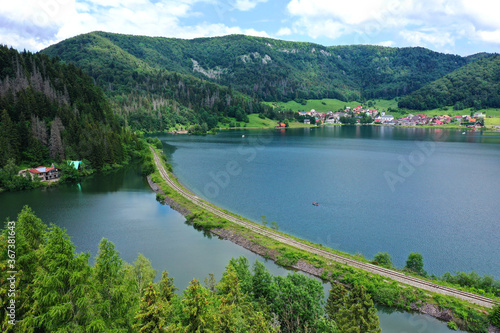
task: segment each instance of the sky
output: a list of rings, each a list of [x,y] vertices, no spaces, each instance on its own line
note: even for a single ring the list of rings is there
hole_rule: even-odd
[[[117,33],[183,38],[209,37],[233,34],[243,34],[268,37],[293,41],[308,41],[326,46],[364,44],[398,47],[421,46],[437,51],[465,56],[481,52],[500,52],[500,2],[489,0],[265,0],[19,0],[15,1],[3,0],[0,9],[0,43],[22,50],[38,51],[70,37],[98,30]]]

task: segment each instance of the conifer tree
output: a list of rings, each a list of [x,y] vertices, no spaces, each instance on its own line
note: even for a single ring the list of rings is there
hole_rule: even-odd
[[[96,308],[108,327],[117,329],[127,327],[129,327],[136,311],[136,305],[139,300],[133,290],[134,281],[125,278],[127,270],[133,270],[132,265],[124,265],[120,258],[120,254],[115,250],[114,244],[106,239],[102,239],[99,245],[98,253],[93,271],[93,277],[98,295],[96,302]]]
[[[342,308],[344,303],[344,299],[347,294],[347,290],[342,283],[338,283],[332,282],[331,287],[325,308],[326,313],[330,319],[335,320],[337,312]]]
[[[163,270],[162,276],[159,282],[159,295],[158,295],[161,300],[168,303],[169,302],[175,297],[175,290],[177,290],[174,285],[174,278],[170,278],[168,272],[164,271]]]
[[[354,285],[345,298],[344,299],[343,307],[338,311],[335,317],[335,320],[342,333],[380,333],[379,321],[373,301],[362,285]]]
[[[0,167],[3,167],[7,162],[9,158],[13,158],[15,162],[19,162],[18,136],[15,127],[15,125],[12,121],[7,110],[3,109],[1,113],[0,120]]]
[[[215,324],[215,314],[211,310],[213,301],[207,289],[200,285],[199,281],[193,279],[183,293],[183,298],[182,302],[184,318],[182,323],[186,332],[215,332],[214,328]]]
[[[74,255],[74,245],[70,240],[68,235],[58,226],[52,225],[47,235],[46,244],[41,247],[40,256],[41,264],[36,273],[33,284],[33,303],[30,311],[20,325],[23,331],[30,332],[37,328],[49,332],[55,332],[63,329],[73,331],[80,327],[85,327],[91,319],[88,309],[92,298],[94,297],[90,288],[90,280],[91,272],[88,264],[89,254]]]
[[[149,284],[149,286],[146,290],[143,299],[142,297],[140,308],[135,318],[137,322],[134,326],[134,328],[139,329],[140,332],[155,333],[161,332],[164,327],[166,323],[166,316],[167,314],[163,305],[161,301],[159,301],[157,293],[154,289],[152,284]]]

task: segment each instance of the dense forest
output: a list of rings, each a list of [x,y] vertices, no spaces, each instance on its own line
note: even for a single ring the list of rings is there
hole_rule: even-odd
[[[119,117],[122,125],[129,126],[134,129],[142,129],[148,131],[161,131],[166,130],[179,124],[185,126],[192,124],[197,124],[201,126],[201,133],[213,128],[225,117],[232,117],[239,121],[245,121],[248,114],[255,113],[263,113],[273,118],[272,108],[257,101],[257,100],[225,86],[187,74],[178,73],[145,61],[123,50],[107,39],[98,34],[91,34],[81,38],[88,42],[87,48],[69,41],[67,45],[58,44],[57,50],[64,50],[58,53],[50,52],[50,48],[43,52],[52,56],[56,56],[67,62],[75,64],[91,76],[96,84],[103,88],[109,99],[112,108]]]
[[[327,47],[310,43],[281,41],[275,39],[236,35],[188,40],[115,34],[102,32],[94,32],[65,40],[41,52],[78,66],[91,76],[110,98],[114,110],[121,116],[122,122],[136,128],[150,130],[163,130],[178,124],[186,125],[195,123],[209,129],[226,116],[235,117],[239,121],[245,121],[245,116],[252,113],[261,113],[271,118],[277,117],[271,109],[258,101],[283,101],[322,98],[336,98],[344,101],[403,96],[467,64],[489,54],[479,54],[467,58],[435,52],[422,48],[392,48],[367,45]]]
[[[0,313],[0,322],[3,332],[288,332],[332,332],[380,332],[379,322],[373,302],[363,286],[357,285],[346,286],[334,283],[325,306],[322,284],[318,281],[299,273],[290,274],[285,277],[271,275],[262,263],[257,261],[251,269],[246,257],[231,259],[220,281],[216,281],[211,273],[203,284],[194,279],[179,297],[172,279],[165,270],[158,281],[154,282],[156,274],[149,260],[140,254],[132,265],[124,262],[112,243],[105,239],[101,241],[93,265],[89,264],[90,255],[86,253],[75,254],[75,247],[64,230],[55,225],[46,226],[26,205],[16,220],[6,222],[0,238],[0,278],[2,285],[0,292],[2,307],[7,310]]]
[[[461,68],[400,99],[398,106],[402,108],[421,110],[425,110],[449,106],[453,106],[455,110],[461,110],[465,108],[474,108],[477,110],[484,108],[500,108],[500,55],[493,56],[480,59]]]
[[[4,46],[0,46],[0,168],[5,167],[8,163],[36,167],[44,164],[66,160],[85,160],[93,168],[100,168],[106,164],[120,163],[128,158],[130,149],[137,143],[137,138],[122,128],[113,113],[105,96],[100,88],[95,86],[91,78],[73,64],[64,65],[57,59],[52,59],[43,54],[22,53]]]
[[[301,42],[291,42],[265,38],[237,35],[212,38],[199,38],[191,40],[124,35],[101,32],[94,32],[69,39],[50,47],[43,51],[52,56],[58,56],[67,61],[73,61],[83,68],[91,70],[94,77],[106,74],[96,72],[93,63],[106,60],[118,67],[122,63],[146,64],[152,68],[171,70],[180,73],[193,75],[229,86],[250,96],[267,101],[285,101],[297,98],[337,98],[343,100],[353,100],[363,98],[391,98],[404,95],[421,87],[467,64],[468,58],[435,52],[422,48],[394,48],[362,45],[327,47],[316,44]],[[122,89],[118,82],[112,89]],[[104,46],[111,51],[104,51]]]

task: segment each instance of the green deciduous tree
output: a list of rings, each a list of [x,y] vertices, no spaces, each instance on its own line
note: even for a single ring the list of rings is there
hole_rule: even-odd
[[[252,285],[253,297],[257,300],[263,299],[265,303],[265,299],[270,299],[271,295],[272,276],[269,272],[265,267],[264,264],[258,261],[255,261],[253,268]]]
[[[386,252],[383,253],[379,252],[374,257],[374,261],[375,261],[381,266],[388,268],[392,268],[393,264],[391,255],[390,255]]]
[[[282,332],[303,332],[314,327],[315,323],[323,314],[323,290],[320,282],[316,280],[309,278],[302,274],[294,273],[296,274],[290,274],[285,277],[278,276],[274,278],[271,289],[271,295],[270,310],[278,315]]]
[[[424,266],[423,257],[420,253],[412,252],[408,257],[405,268],[411,271],[420,275],[424,276],[427,274],[423,267]]]

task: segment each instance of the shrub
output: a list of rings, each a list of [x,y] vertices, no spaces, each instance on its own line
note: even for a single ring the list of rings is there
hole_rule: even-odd
[[[489,317],[490,322],[495,326],[498,327],[500,327],[500,304],[496,304],[498,305],[494,306],[492,311]]]

